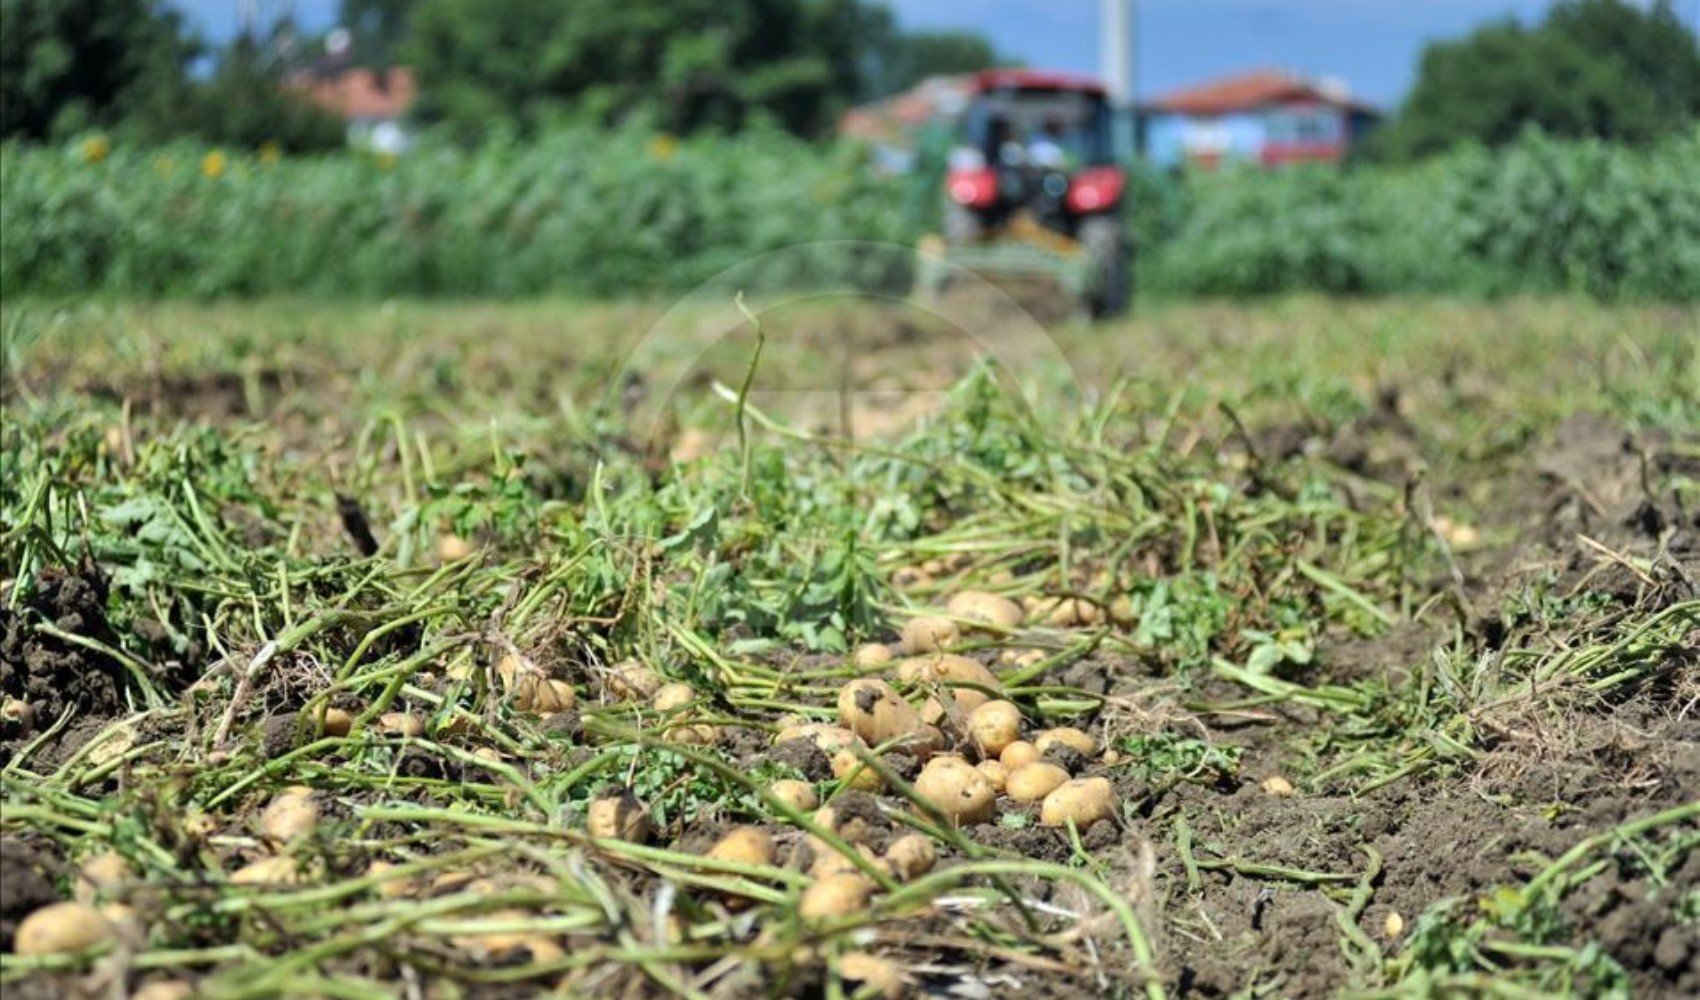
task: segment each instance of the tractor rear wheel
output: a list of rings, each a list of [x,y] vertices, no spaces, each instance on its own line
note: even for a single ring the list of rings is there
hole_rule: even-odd
[[[1107,214],[1091,216],[1082,221],[1078,230],[1080,242],[1086,251],[1092,270],[1086,305],[1094,318],[1102,318],[1119,314],[1127,308],[1130,291],[1130,283],[1127,239],[1119,216]]]

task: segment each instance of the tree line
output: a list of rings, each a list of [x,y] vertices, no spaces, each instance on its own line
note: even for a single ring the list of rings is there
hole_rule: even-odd
[[[473,142],[494,134],[531,133],[558,124],[643,124],[680,135],[706,128],[731,132],[763,119],[806,138],[828,135],[839,113],[852,104],[900,92],[930,74],[966,72],[1011,62],[979,33],[905,30],[879,0],[458,0],[342,0],[337,21],[349,45],[342,59],[381,70],[406,64],[421,86],[416,118]],[[293,75],[325,68],[325,38],[283,18],[252,25],[217,47],[194,35],[174,6],[153,0],[0,0],[0,138],[46,141],[99,128],[157,141],[181,137],[253,147],[271,143],[291,152],[327,149],[343,142],[342,125],[281,84]],[[1532,125],[1558,137],[1595,137],[1636,144],[1691,130],[1700,118],[1700,42],[1667,1],[1561,0],[1536,24],[1507,19],[1487,24],[1465,37],[1428,44],[1410,96],[1369,147],[1375,158],[1410,161],[1466,141],[1502,145]]]

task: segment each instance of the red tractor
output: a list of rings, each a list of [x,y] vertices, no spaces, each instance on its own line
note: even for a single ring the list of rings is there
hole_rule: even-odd
[[[957,147],[951,152],[945,181],[943,230],[944,264],[921,276],[927,292],[937,292],[956,266],[993,278],[1031,276],[1053,278],[1096,317],[1118,314],[1128,303],[1130,250],[1122,212],[1126,180],[1114,147],[1111,109],[1103,85],[1090,78],[1061,73],[1011,69],[985,71],[972,78],[971,97],[958,123]]]

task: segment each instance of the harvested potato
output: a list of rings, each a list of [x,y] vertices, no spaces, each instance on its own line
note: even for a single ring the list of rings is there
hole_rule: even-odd
[[[983,758],[997,757],[1007,747],[1019,739],[1022,717],[1020,710],[1013,703],[1003,700],[988,701],[976,708],[969,714],[967,724],[968,736]]]
[[[840,956],[838,962],[839,976],[848,982],[861,984],[862,990],[870,990],[884,1000],[898,1000],[906,994],[905,978],[899,966],[887,959],[864,952],[851,952]]]
[[[959,757],[936,757],[924,767],[914,783],[916,794],[958,825],[980,823],[990,818],[997,795],[985,776]]]
[[[604,683],[609,693],[622,700],[652,699],[664,684],[663,678],[651,667],[636,659],[627,659],[611,667]]]
[[[374,889],[380,897],[386,899],[398,899],[413,895],[418,889],[417,881],[411,877],[393,877],[379,882]],[[389,872],[398,867],[395,863],[382,860],[374,860],[367,867],[366,876],[382,878]]]
[[[838,919],[850,916],[866,908],[874,890],[874,883],[864,875],[853,873],[838,873],[818,879],[803,892],[799,902],[799,914],[805,921],[816,922]]]
[[[853,661],[855,666],[863,670],[874,670],[891,662],[894,658],[894,652],[887,646],[880,643],[869,643],[858,647],[854,654]]]
[[[475,547],[469,540],[451,533],[446,533],[438,536],[436,543],[436,550],[439,560],[446,563],[459,561],[473,554]]]
[[[1395,941],[1404,934],[1405,922],[1401,914],[1396,911],[1389,911],[1383,920],[1382,929],[1384,938],[1390,941]]]
[[[947,602],[946,612],[953,617],[990,626],[996,631],[1009,631],[1019,626],[1023,618],[1023,609],[1014,601],[1002,596],[979,591],[964,591],[955,595]]]
[[[927,615],[910,619],[902,628],[900,646],[902,653],[912,656],[944,650],[960,641],[960,630],[955,623],[944,617]]]
[[[1099,820],[1114,817],[1116,810],[1115,796],[1109,781],[1101,776],[1072,780],[1058,787],[1047,795],[1042,802],[1040,820],[1045,826],[1064,826],[1071,820],[1082,831]]]
[[[600,798],[591,802],[587,816],[587,829],[591,836],[606,839],[618,839],[641,844],[647,840],[652,832],[652,825],[648,813],[636,799],[629,795],[619,795]]]
[[[130,994],[130,1000],[187,1000],[194,995],[195,986],[187,980],[157,980],[140,987]]]
[[[119,896],[134,879],[135,873],[126,860],[116,852],[106,851],[88,858],[80,867],[73,890],[73,897],[78,902],[90,905]]]
[[[1111,602],[1108,609],[1108,616],[1111,622],[1123,629],[1131,629],[1137,624],[1138,618],[1137,612],[1132,598],[1125,593],[1114,598]]]
[[[0,728],[12,733],[23,734],[30,732],[34,728],[35,714],[34,708],[29,702],[7,696],[0,704]]]
[[[315,714],[320,731],[324,736],[340,738],[348,736],[352,729],[354,720],[353,714],[344,709],[331,706],[322,706]]]
[[[717,860],[755,866],[773,865],[775,856],[775,845],[772,836],[761,827],[745,825],[736,827],[729,831],[707,851],[707,856]]]
[[[965,716],[992,699],[1001,689],[1001,683],[992,672],[975,660],[955,654],[933,654],[904,659],[897,664],[896,671],[899,680],[915,684],[943,686],[950,689],[957,710]],[[919,714],[923,721],[936,724],[945,718],[947,714],[936,697],[930,698]]]
[[[1040,759],[1041,755],[1037,749],[1032,743],[1020,739],[1007,745],[999,755],[999,760],[1007,770],[1012,773],[1023,765],[1031,763]]]
[[[777,798],[800,811],[812,810],[818,806],[818,797],[813,786],[809,782],[793,779],[782,779],[774,782],[768,789]]]
[[[657,689],[651,699],[651,705],[658,712],[666,713],[673,712],[690,704],[696,699],[696,693],[690,684],[680,682],[666,684]]]
[[[1104,610],[1094,602],[1081,598],[1053,598],[1042,598],[1032,610],[1035,617],[1043,618],[1049,626],[1065,628],[1098,625],[1104,621]]]
[[[568,682],[528,672],[516,679],[512,692],[515,707],[522,711],[542,714],[568,711],[576,707],[576,693]]]
[[[844,783],[847,788],[876,793],[883,791],[885,787],[884,779],[877,770],[867,764],[851,749],[846,748],[838,751],[832,756],[831,765],[834,777]]]
[[[995,792],[1002,794],[1005,790],[1009,772],[999,760],[989,759],[978,762],[975,766],[987,779],[991,784]]]
[[[1087,757],[1095,756],[1098,751],[1098,743],[1090,735],[1075,727],[1058,727],[1047,730],[1036,735],[1033,741],[1034,747],[1041,755],[1058,746],[1070,748]]]
[[[1017,802],[1028,803],[1039,801],[1069,780],[1069,775],[1063,768],[1049,762],[1040,760],[1029,763],[1009,772],[1004,793]]]
[[[232,885],[276,885],[289,884],[299,881],[300,869],[294,859],[286,856],[278,856],[260,859],[240,868],[229,877]]]
[[[410,713],[393,711],[384,713],[379,717],[377,729],[381,732],[411,738],[418,738],[424,736],[424,723],[416,716]]]
[[[1026,669],[1046,659],[1048,654],[1042,649],[1005,649],[999,655],[999,663],[1015,669]]]
[[[774,741],[775,745],[800,739],[810,742],[824,753],[833,754],[846,747],[866,745],[861,737],[846,727],[824,723],[805,723],[786,727],[780,730]]]
[[[897,568],[892,575],[891,581],[894,588],[901,590],[907,590],[926,585],[932,581],[932,575],[921,567],[915,566]]]
[[[302,786],[295,786],[285,790],[274,797],[262,812],[259,822],[260,833],[266,839],[276,844],[284,844],[311,833],[316,826],[319,816],[319,808],[312,798],[312,789]]]
[[[719,742],[721,731],[719,727],[707,724],[690,724],[667,727],[663,733],[664,738],[675,743],[700,746],[711,746]]]
[[[1261,781],[1261,788],[1267,794],[1277,797],[1292,797],[1296,795],[1296,789],[1288,779],[1279,775],[1272,775]]]
[[[864,678],[849,682],[841,689],[837,702],[838,717],[843,726],[870,744],[876,745],[892,739],[911,736],[921,730],[922,723],[917,712],[885,681],[874,678]]]
[[[95,908],[79,902],[60,902],[34,910],[16,928],[12,951],[21,956],[46,955],[80,951],[113,938],[116,932],[108,920]]]
[[[849,857],[817,838],[811,836],[806,840],[814,860],[809,870],[810,876],[818,879],[845,873],[860,873],[864,870]],[[852,845],[859,856],[867,863],[878,868],[888,868],[887,863],[865,844],[856,843]]]
[[[936,849],[931,839],[920,833],[910,833],[896,839],[886,849],[885,860],[893,874],[905,881],[913,880],[930,871],[936,863]]]

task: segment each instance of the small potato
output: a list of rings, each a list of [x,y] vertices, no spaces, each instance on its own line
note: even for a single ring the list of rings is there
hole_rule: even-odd
[[[955,595],[947,602],[946,612],[953,617],[990,626],[997,631],[1009,631],[1020,625],[1024,615],[1020,605],[1006,597],[979,591],[964,591]]]
[[[13,943],[13,951],[20,956],[46,955],[80,951],[113,938],[117,931],[96,908],[77,902],[60,902],[34,910],[17,927]]]
[[[276,844],[284,844],[311,833],[316,826],[320,814],[318,806],[312,798],[312,790],[303,786],[296,786],[287,789],[274,797],[261,814],[259,824],[261,836]]]
[[[673,712],[690,704],[696,699],[696,693],[690,685],[682,682],[674,682],[662,686],[656,690],[651,699],[651,705],[658,712],[666,713]]]
[[[916,711],[885,681],[873,678],[864,678],[849,682],[841,690],[836,704],[840,724],[871,745],[915,734],[922,729],[922,723]]]
[[[838,965],[840,977],[848,982],[861,984],[861,990],[870,990],[883,1000],[899,1000],[906,994],[906,980],[901,968],[890,960],[864,952],[851,952],[839,956]]]
[[[1130,596],[1124,594],[1116,597],[1111,601],[1108,610],[1108,614],[1110,621],[1122,629],[1132,629],[1137,623],[1138,617],[1134,603]]]
[[[21,734],[26,734],[34,728],[35,714],[34,706],[23,700],[7,697],[0,704],[0,730]]]
[[[726,833],[707,853],[708,857],[718,860],[754,866],[768,866],[774,864],[775,848],[773,837],[760,826],[737,826]]]
[[[321,733],[325,736],[339,738],[348,736],[352,729],[354,718],[351,712],[341,708],[330,706],[322,706],[315,714]]]
[[[721,735],[721,727],[705,724],[669,726],[663,733],[663,737],[670,742],[687,745],[704,746],[712,746],[719,742]]]
[[[805,723],[786,727],[780,730],[774,741],[775,745],[799,739],[808,741],[824,753],[832,754],[848,746],[865,746],[864,740],[846,727],[822,723]]]
[[[809,782],[793,779],[781,779],[773,783],[768,790],[777,798],[787,803],[799,811],[807,811],[818,807],[818,796],[813,786]]]
[[[1080,598],[1043,598],[1033,610],[1034,616],[1043,618],[1048,625],[1059,628],[1081,627],[1101,624],[1105,617],[1103,609],[1092,601]]]
[[[1007,747],[1019,739],[1022,717],[1019,708],[1009,701],[993,700],[985,703],[974,709],[968,716],[968,735],[983,758],[997,757]]]
[[[1389,911],[1383,920],[1382,929],[1384,938],[1390,941],[1395,941],[1402,936],[1405,928],[1405,921],[1401,914],[1396,911]]]
[[[911,833],[897,838],[886,848],[885,859],[893,874],[902,880],[909,881],[924,875],[934,867],[937,858],[936,849],[931,839],[920,833]]]
[[[383,733],[411,738],[418,738],[424,736],[424,723],[414,714],[402,712],[386,712],[379,717],[377,729]]]
[[[229,877],[232,885],[278,885],[291,884],[300,880],[300,869],[294,859],[286,856],[279,856],[260,859],[240,868]]]
[[[127,861],[115,851],[106,851],[89,858],[80,866],[72,894],[77,902],[93,906],[100,901],[119,897],[135,877],[135,873]]]
[[[1054,747],[1066,747],[1074,750],[1087,757],[1094,757],[1098,751],[1098,744],[1090,735],[1075,727],[1057,727],[1037,734],[1032,743],[1041,756]]]
[[[995,792],[1002,794],[1005,790],[1009,772],[999,760],[989,759],[978,762],[975,766],[986,778],[991,784]]]
[[[561,680],[546,677],[536,673],[529,673],[518,678],[515,683],[512,696],[516,708],[522,711],[542,714],[568,711],[576,707],[576,693],[571,685]]]
[[[1007,745],[999,755],[999,760],[1010,773],[1025,765],[1039,760],[1042,756],[1032,743],[1020,739]]]
[[[880,643],[869,643],[856,648],[853,659],[854,665],[860,669],[872,671],[889,663],[894,659],[894,652],[887,646]]]
[[[807,840],[814,860],[809,870],[810,876],[817,879],[845,873],[862,873],[863,869],[851,859],[831,846],[811,836]],[[852,844],[859,857],[868,863],[877,867],[890,867],[865,844]]]
[[[803,892],[799,902],[799,915],[807,922],[821,922],[850,916],[866,908],[874,889],[874,883],[862,874],[840,873],[818,879]]]
[[[1288,779],[1279,775],[1271,775],[1262,781],[1260,786],[1265,793],[1275,797],[1292,797],[1297,794],[1296,789]]]
[[[1024,803],[1039,801],[1069,780],[1069,774],[1061,767],[1045,761],[1035,761],[1010,772],[1006,782],[1005,793],[1013,800]]]
[[[960,641],[960,630],[955,623],[946,618],[928,615],[910,619],[902,628],[900,646],[903,653],[911,656],[944,650]]]
[[[997,796],[988,779],[965,760],[955,757],[942,757],[929,761],[914,783],[915,792],[958,825],[981,823],[990,818]]]
[[[438,536],[436,543],[436,553],[441,562],[457,562],[473,554],[475,547],[470,541],[452,533],[446,533]]]
[[[1046,826],[1065,826],[1070,820],[1082,831],[1099,820],[1112,818],[1116,812],[1116,803],[1113,790],[1108,780],[1100,776],[1068,781],[1045,796],[1041,808],[1040,822]]]
[[[388,899],[406,898],[414,894],[419,888],[416,879],[409,877],[391,877],[378,882],[374,890],[381,898]],[[366,877],[376,877],[381,879],[389,872],[398,867],[395,863],[382,860],[374,860],[367,866]]]
[[[587,817],[587,829],[591,836],[606,839],[617,839],[635,843],[644,843],[654,830],[647,812],[638,801],[629,795],[621,795],[595,799],[589,806]]]
[[[156,980],[137,989],[130,994],[130,1000],[187,1000],[194,995],[195,989],[194,984],[186,980]]]
[[[877,770],[867,764],[850,748],[840,750],[833,755],[831,764],[834,777],[843,782],[848,788],[875,793],[883,791],[885,787],[884,779]]]
[[[649,666],[636,659],[627,659],[613,666],[605,680],[605,685],[610,694],[621,700],[640,700],[653,698],[663,685],[664,681],[660,674]]]
[[[1001,689],[1001,682],[983,665],[967,657],[951,654],[934,654],[926,656],[912,657],[899,662],[896,668],[898,679],[915,684],[949,687],[958,711],[965,716],[992,699]],[[937,724],[947,715],[935,697],[930,699],[920,714],[923,721]]]

